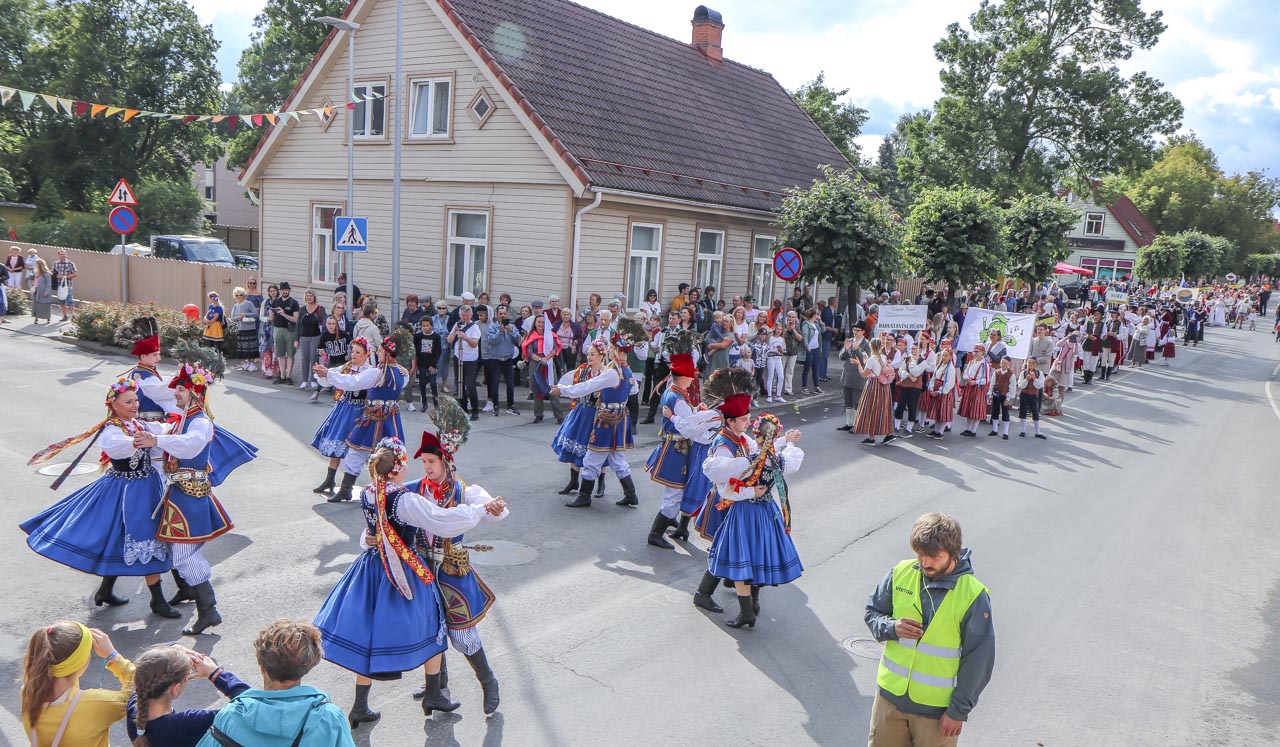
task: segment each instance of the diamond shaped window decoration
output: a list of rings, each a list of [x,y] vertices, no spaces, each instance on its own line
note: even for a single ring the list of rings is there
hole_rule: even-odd
[[[478,127],[483,127],[487,120],[493,113],[495,106],[488,94],[483,89],[476,94],[469,105],[468,109],[476,123]]]

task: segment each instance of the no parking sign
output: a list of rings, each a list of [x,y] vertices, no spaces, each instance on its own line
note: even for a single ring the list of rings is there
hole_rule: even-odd
[[[773,261],[773,270],[776,277],[785,282],[792,282],[799,277],[803,269],[803,260],[800,254],[796,249],[788,247],[780,250],[775,254]]]

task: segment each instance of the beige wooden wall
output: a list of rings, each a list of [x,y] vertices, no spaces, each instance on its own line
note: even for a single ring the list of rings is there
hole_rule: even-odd
[[[258,275],[255,271],[236,268],[229,268],[177,260],[127,256],[129,303],[151,303],[179,310],[188,303],[194,303],[202,309],[207,305],[206,293],[213,291],[218,293],[224,306],[228,311],[233,303],[232,291],[235,286],[245,287],[247,280]],[[66,248],[68,258],[77,265],[77,277],[74,282],[74,293],[77,300],[107,303],[121,302],[121,257],[100,252]],[[29,244],[21,242],[6,242],[2,247],[19,246],[25,258],[28,248],[37,248],[40,257],[52,267],[60,247]]]

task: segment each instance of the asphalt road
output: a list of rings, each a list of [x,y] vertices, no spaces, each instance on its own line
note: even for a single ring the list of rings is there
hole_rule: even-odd
[[[553,422],[532,426],[530,416],[483,419],[459,459],[462,475],[510,501],[512,518],[468,538],[513,543],[491,557],[472,555],[500,601],[480,627],[504,696],[498,716],[482,718],[478,687],[460,656],[451,656],[452,693],[464,706],[426,722],[409,696],[419,677],[374,685],[372,703],[384,719],[357,732],[357,745],[862,744],[866,737],[876,664],[862,619],[866,596],[894,562],[909,555],[908,528],[921,512],[940,509],[960,517],[979,577],[991,588],[999,647],[995,675],[964,731],[962,745],[1274,745],[1280,720],[1280,514],[1273,509],[1280,410],[1269,398],[1280,352],[1269,334],[1214,329],[1199,350],[1180,348],[1174,365],[1127,372],[1109,383],[1082,388],[1045,430],[1050,440],[919,439],[869,450],[839,432],[839,407],[828,405],[788,412],[784,423],[804,430],[805,465],[791,484],[797,546],[807,570],[795,584],[763,591],[763,618],[753,630],[736,631],[691,605],[691,592],[705,565],[705,542],[661,552],[643,541],[660,496],[656,485],[641,479],[641,509],[616,508],[617,481],[609,477],[608,497],[588,510],[567,510],[556,494],[567,474],[549,461]],[[256,630],[278,615],[311,618],[356,553],[362,521],[355,505],[318,504],[309,489],[323,478],[323,463],[307,446],[325,411],[302,395],[236,373],[212,395],[217,422],[258,445],[262,454],[218,491],[238,529],[207,547],[225,623],[196,645],[250,682],[259,681],[251,646]],[[0,495],[0,742],[23,745],[18,718],[20,663],[29,631],[64,617],[107,629],[125,654],[179,638],[183,622],[150,616],[141,579],[118,584],[133,600],[125,608],[93,608],[95,581],[28,551],[16,525],[58,497],[24,461],[37,449],[95,423],[106,384],[130,363],[0,329],[0,461],[11,470]],[[306,678],[347,709],[354,695],[351,675],[325,662]],[[208,707],[221,702],[210,685],[195,681],[179,707]],[[95,663],[84,684],[110,686],[114,680]],[[641,446],[628,455],[637,471],[649,451]],[[404,417],[410,430],[427,423],[417,412]],[[85,484],[92,476],[73,478],[60,494]],[[642,445],[653,444],[651,426],[642,428]]]

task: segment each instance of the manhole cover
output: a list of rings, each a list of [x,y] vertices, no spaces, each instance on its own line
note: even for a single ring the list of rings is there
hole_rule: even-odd
[[[535,548],[515,542],[499,540],[475,540],[468,545],[491,547],[486,551],[479,551],[472,549],[469,554],[471,563],[478,566],[515,566],[529,563],[536,559],[538,552]]]
[[[39,474],[50,476],[59,476],[67,467],[71,463],[52,463],[44,466],[38,469]],[[92,473],[98,470],[98,465],[93,463],[81,463],[71,471],[71,475],[83,475]]]
[[[880,660],[883,650],[883,644],[867,637],[849,637],[844,639],[840,643],[841,647],[848,653],[861,658]]]

